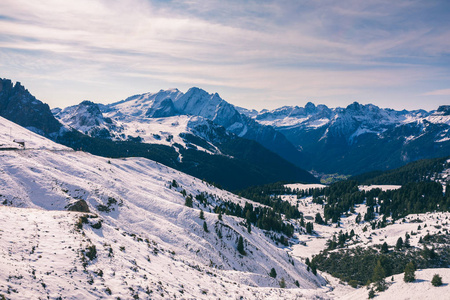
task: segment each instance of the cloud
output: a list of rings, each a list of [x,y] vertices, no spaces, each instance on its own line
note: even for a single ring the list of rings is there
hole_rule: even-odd
[[[438,90],[431,91],[423,94],[421,95],[428,96],[450,96],[450,89],[440,89]]]
[[[107,82],[127,92],[133,84],[142,84],[135,89],[144,89],[143,84],[166,84],[170,87],[199,85],[205,88],[211,87],[220,91],[226,91],[226,98],[238,99],[244,91],[252,91],[255,96],[247,101],[258,102],[264,93],[273,101],[304,99],[314,96],[321,97],[343,96],[356,97],[374,90],[400,88],[417,85],[425,78],[449,78],[448,61],[441,65],[450,48],[450,22],[438,10],[449,6],[444,2],[436,4],[404,0],[395,2],[384,0],[358,1],[354,0],[342,1],[236,0],[224,1],[174,0],[170,1],[124,0],[84,0],[70,1],[48,0],[35,1],[19,0],[2,0],[0,6],[0,64],[4,73],[39,81],[38,77],[63,82],[94,83],[98,83],[101,92],[108,96]],[[434,18],[430,21],[431,12]]]

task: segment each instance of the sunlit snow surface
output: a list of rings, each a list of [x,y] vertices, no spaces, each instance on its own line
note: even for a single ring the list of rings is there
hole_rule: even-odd
[[[120,298],[130,299],[137,295],[142,299],[176,298],[199,299],[235,299],[241,296],[248,299],[286,299],[328,297],[324,279],[313,275],[300,260],[290,257],[287,251],[276,244],[259,229],[254,226],[249,234],[243,219],[225,215],[221,222],[211,208],[223,201],[238,203],[242,206],[249,201],[207,184],[200,180],[146,159],[138,158],[108,159],[81,152],[51,150],[54,144],[49,142],[49,150],[0,150],[0,244],[0,293],[15,299],[51,298],[76,299]],[[78,230],[76,224],[83,213],[67,212],[65,207],[81,199],[88,203],[92,217]],[[204,206],[194,199],[194,208],[186,208],[182,190],[195,196],[204,191],[213,197],[208,198],[209,204]],[[83,267],[83,253],[92,246],[96,247],[97,257],[92,260],[87,259]],[[238,236],[244,237],[247,256],[240,255],[236,249]],[[278,274],[276,279],[269,277],[270,268],[275,268]],[[287,289],[279,289],[280,278],[285,278]],[[4,140],[10,133],[2,130],[0,135]],[[204,210],[205,220],[199,218],[200,208]],[[174,179],[179,187],[169,187]],[[39,141],[31,136],[30,145]],[[100,223],[102,228],[95,229],[91,226]],[[209,232],[204,231],[203,222],[206,222]],[[294,285],[295,279],[300,283],[300,289]],[[217,229],[221,231],[222,238],[218,237]],[[24,129],[23,134],[31,135]]]
[[[224,215],[220,223],[217,214],[209,211],[224,200],[242,205],[250,201],[213,187],[197,179],[149,160],[140,158],[108,159],[73,151],[49,141],[5,120],[0,118],[0,142],[6,145],[15,145],[8,132],[26,141],[26,149],[16,145],[17,150],[0,150],[0,294],[12,299],[62,298],[67,299],[131,299],[138,296],[142,299],[323,299],[366,299],[368,291],[364,287],[356,290],[323,273],[317,277],[308,272],[302,260],[324,250],[326,241],[335,233],[354,230],[360,246],[368,247],[385,242],[392,246],[406,231],[418,233],[411,236],[411,246],[417,246],[419,237],[448,227],[449,213],[431,213],[409,216],[385,228],[363,231],[367,223],[355,224],[356,215],[365,213],[366,205],[358,205],[354,214],[343,216],[340,227],[314,224],[315,235],[294,234],[298,242],[287,248],[278,246],[259,229],[254,226],[249,234],[242,219]],[[449,270],[416,271],[418,281],[411,284],[402,283],[402,275],[395,275],[394,284],[377,299],[423,299],[424,295],[433,299],[445,299],[449,292]],[[283,199],[299,206],[307,219],[312,220],[317,212],[323,214],[323,206],[312,203],[312,197],[299,198],[287,194]],[[81,199],[87,202],[92,212],[81,228],[77,225],[84,213],[66,212],[66,206]],[[184,206],[183,190],[195,196],[203,191],[215,196],[208,198],[209,205],[204,206],[194,199],[194,209]],[[429,282],[433,273],[440,273],[446,286],[434,288]],[[247,255],[242,257],[236,250],[238,236],[243,236]],[[97,253],[96,258],[83,260],[84,253],[94,245]],[[305,190],[323,185],[291,185],[292,188]],[[267,275],[273,266],[279,275],[274,279]],[[277,288],[282,277],[286,279],[287,289]],[[205,221],[199,218],[200,207],[205,211]],[[422,220],[422,229],[418,231],[416,219]],[[208,225],[209,232],[203,231],[203,221]],[[220,228],[223,236],[219,238],[215,228]],[[179,187],[169,186],[174,179]],[[294,280],[299,280],[300,289],[294,285]]]

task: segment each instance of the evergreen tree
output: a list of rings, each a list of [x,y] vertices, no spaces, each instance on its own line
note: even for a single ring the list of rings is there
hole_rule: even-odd
[[[411,260],[406,266],[404,272],[404,281],[408,283],[409,282],[413,282],[415,279],[415,267],[413,262]]]
[[[378,291],[384,291],[386,287],[385,278],[385,271],[381,264],[381,262],[382,261],[378,260],[377,264],[374,269],[372,277],[372,282],[374,282],[376,286]]]
[[[284,277],[282,277],[280,282],[279,283],[280,288],[286,288],[286,285]]]
[[[220,211],[218,215],[218,220],[221,221],[223,220],[222,215],[222,214]]]
[[[304,219],[302,214],[300,221],[300,225],[301,227],[305,227],[305,224]]]
[[[320,225],[324,224],[324,222],[319,212],[317,212],[315,218],[315,222],[318,224],[322,224]]]
[[[185,206],[190,207],[192,208],[193,206],[193,200],[191,195],[188,195],[185,200]]]
[[[430,256],[430,249],[424,244],[423,243],[423,248],[421,252],[421,256],[422,255],[424,259],[428,259]]]
[[[311,272],[315,275],[317,275],[317,266],[314,264],[312,264],[311,267]]]
[[[371,288],[368,294],[368,298],[370,299],[373,299],[375,296],[375,291],[372,289]]]
[[[203,222],[203,227],[204,231],[208,233],[209,232],[206,221]]]
[[[437,274],[434,274],[434,275],[431,282],[433,286],[441,286],[443,284],[442,281],[442,277]]]
[[[362,218],[360,213],[359,212],[356,218],[355,222],[358,224],[360,223]]]
[[[199,215],[200,219],[204,220],[205,219],[203,210],[200,210],[200,214]]]
[[[395,249],[397,250],[401,250],[403,247],[403,239],[400,237],[399,237],[396,244]]]
[[[389,249],[388,251],[388,246],[386,242],[385,241],[382,245],[381,249],[381,253],[388,253]]]
[[[237,248],[238,252],[242,255],[246,255],[246,253],[244,249],[243,237],[241,235],[238,240],[238,243]]]
[[[270,277],[275,278],[277,277],[277,274],[275,269],[273,268],[272,268],[269,274]]]
[[[306,230],[308,234],[312,234],[313,230],[313,223],[311,222],[307,222],[306,226]]]

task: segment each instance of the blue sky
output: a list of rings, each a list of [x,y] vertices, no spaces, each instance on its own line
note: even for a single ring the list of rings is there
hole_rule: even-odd
[[[285,105],[303,106],[309,101],[334,107],[344,107],[355,101],[398,109],[436,109],[439,105],[450,104],[450,1],[382,0],[313,1],[301,0],[220,1],[178,0],[167,1],[131,0],[79,0],[75,1],[45,0],[1,0],[0,5],[0,77],[22,82],[36,97],[56,108],[76,104],[86,99],[103,103],[111,103],[135,94],[176,87],[184,92],[192,86],[200,87],[211,93],[217,92],[230,103],[247,108],[275,108]]]

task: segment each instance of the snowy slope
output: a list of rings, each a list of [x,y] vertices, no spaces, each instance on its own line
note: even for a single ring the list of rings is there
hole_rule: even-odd
[[[150,292],[152,298],[234,298],[240,295],[249,298],[294,298],[301,295],[311,297],[324,294],[324,280],[307,271],[305,265],[280,248],[257,227],[249,234],[242,219],[224,215],[221,222],[212,209],[225,200],[244,205],[247,200],[213,187],[199,180],[149,160],[136,158],[110,160],[75,151],[40,150],[0,151],[0,220],[10,220],[1,226],[0,269],[7,270],[0,273],[0,294],[13,295],[13,299],[26,299],[30,295],[48,295],[55,298],[59,295],[72,299],[94,299],[111,296],[127,299],[136,294],[145,299]],[[77,225],[83,213],[67,212],[66,207],[80,200],[85,200],[91,211],[85,225]],[[196,196],[201,192],[208,193],[208,204],[202,205],[194,198],[194,208],[185,207],[182,191]],[[246,256],[239,255],[236,248],[239,235],[244,238]],[[209,232],[203,230],[203,221],[199,217],[200,208],[205,211],[205,219]],[[98,254],[91,260],[85,257],[94,245]],[[278,276],[275,280],[267,275],[272,267],[276,269]],[[277,288],[282,277],[288,289]],[[4,139],[9,133],[0,130],[0,136]],[[297,280],[301,286],[299,290],[293,283]],[[171,185],[175,179],[177,187]]]
[[[184,94],[177,89],[170,89],[168,90],[161,90],[156,93],[146,93],[130,97],[122,101],[104,106],[102,110],[108,113],[109,116],[113,118],[126,121],[130,121],[138,118],[140,119],[154,117],[156,118],[173,116],[179,113],[176,110],[173,103]]]
[[[443,300],[449,299],[450,291],[450,269],[427,269],[423,270],[417,270],[415,273],[416,280],[411,283],[405,283],[403,279],[405,273],[393,275],[394,281],[389,277],[385,279],[389,286],[387,290],[382,292],[378,293],[375,299],[386,300],[420,300],[424,299]],[[345,292],[345,294],[339,296],[337,299],[344,300],[363,299],[367,299],[368,291],[365,287],[359,289]],[[439,287],[434,287],[431,283],[434,274],[440,275],[444,284]]]
[[[25,142],[25,149],[40,149],[63,150],[72,150],[69,148],[53,142],[49,140],[10,121],[0,117],[0,150],[7,148],[23,149],[23,147],[13,140]]]
[[[369,222],[354,223],[358,213],[365,214],[367,206],[363,204],[355,206],[355,213],[348,216],[342,215],[339,228],[336,224],[330,225],[321,225],[314,223],[314,235],[296,233],[295,238],[299,241],[291,247],[291,254],[295,257],[306,259],[318,254],[327,247],[326,242],[340,232],[347,232],[354,231],[355,236],[351,241],[346,243],[347,248],[359,247],[368,248],[373,248],[386,242],[392,250],[399,238],[405,238],[406,233],[410,234],[410,245],[414,248],[422,249],[423,245],[418,242],[428,234],[432,235],[447,232],[450,228],[449,220],[450,212],[439,212],[420,214],[411,214],[383,228],[372,229]],[[376,299],[448,299],[449,292],[450,268],[416,270],[416,281],[409,283],[403,282],[403,274],[394,275],[394,280],[389,276],[386,280],[388,287],[386,291],[377,293]],[[364,286],[356,289],[344,284],[339,280],[326,273],[321,273],[333,288],[327,295],[333,299],[367,299],[369,290]],[[312,197],[305,197],[298,199],[296,195],[283,195],[282,199],[293,204],[298,204],[299,210],[304,213],[305,221],[313,221],[317,212],[323,216],[323,206],[312,203]],[[360,186],[360,189],[368,190],[374,188],[379,188],[383,190],[398,189],[400,186],[388,185],[378,186]],[[444,285],[440,287],[432,287],[431,280],[434,274],[439,274],[443,279]],[[300,189],[319,188],[316,185],[292,184],[287,186],[294,189]],[[381,216],[377,215],[376,220],[381,220]]]

